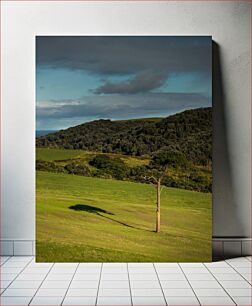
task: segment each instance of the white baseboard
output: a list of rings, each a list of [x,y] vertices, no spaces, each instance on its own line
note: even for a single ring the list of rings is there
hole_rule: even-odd
[[[235,238],[220,237],[216,238],[213,238],[212,244],[213,254],[213,258],[227,258],[232,257],[247,256],[251,256],[252,254],[251,243],[252,239],[250,238]]]
[[[252,238],[225,238],[219,237],[217,238],[213,238],[212,244],[213,252],[213,257],[218,259],[231,257],[248,256],[252,256],[251,244]],[[0,256],[30,256],[35,255],[35,240],[9,240],[5,239],[0,241]]]
[[[3,256],[30,256],[35,255],[35,241],[33,240],[9,240],[5,239],[0,241],[0,255]]]

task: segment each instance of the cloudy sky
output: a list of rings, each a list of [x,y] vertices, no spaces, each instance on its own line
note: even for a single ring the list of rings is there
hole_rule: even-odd
[[[37,130],[57,130],[80,124],[89,121],[102,118],[119,119],[153,117],[164,117],[187,109],[211,106],[212,78],[211,52],[212,42],[211,37],[207,37],[137,36],[126,37],[82,36],[37,36],[36,41],[36,102]]]

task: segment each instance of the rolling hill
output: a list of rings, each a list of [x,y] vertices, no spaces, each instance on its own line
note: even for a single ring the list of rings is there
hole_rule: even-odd
[[[96,120],[40,137],[36,138],[36,146],[40,148],[73,149],[94,151],[108,153],[117,153],[134,156],[152,156],[160,150],[177,150],[183,153],[187,159],[196,165],[207,165],[211,164],[212,154],[212,108],[199,108],[197,109],[188,110],[165,118],[152,118],[129,120],[114,121],[110,120]]]

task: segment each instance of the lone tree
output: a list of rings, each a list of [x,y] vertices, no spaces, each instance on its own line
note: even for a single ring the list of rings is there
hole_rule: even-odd
[[[147,176],[145,176],[145,180],[154,185],[156,189],[156,233],[160,232],[160,225],[161,203],[161,192],[163,188],[162,183],[163,179],[168,173],[169,168],[174,167],[184,167],[187,165],[187,161],[184,155],[180,152],[176,150],[173,151],[163,150],[154,155],[150,163],[150,174]]]

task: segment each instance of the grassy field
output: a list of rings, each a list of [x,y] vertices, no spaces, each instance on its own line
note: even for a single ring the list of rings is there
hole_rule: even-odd
[[[155,189],[151,185],[122,181],[113,180],[37,171],[36,188],[36,260],[40,262],[59,261],[57,262],[74,261],[98,262],[102,261],[113,262],[137,262],[142,261],[146,262],[185,261],[211,261],[211,254],[212,222],[211,194],[166,187],[162,190],[161,203],[161,232],[158,234],[154,232],[155,226]],[[54,150],[55,157],[49,149],[38,149],[36,158],[60,159],[77,158],[89,153],[73,150]]]
[[[55,161],[63,164],[71,159],[72,160],[81,160],[87,166],[88,166],[88,162],[95,156],[104,154],[109,156],[112,158],[119,158],[124,161],[127,166],[131,167],[144,165],[148,165],[150,161],[149,159],[140,157],[126,156],[126,155],[110,153],[102,153],[89,151],[79,150],[72,150],[56,149],[40,148],[36,148],[36,159],[38,160],[51,161]]]

